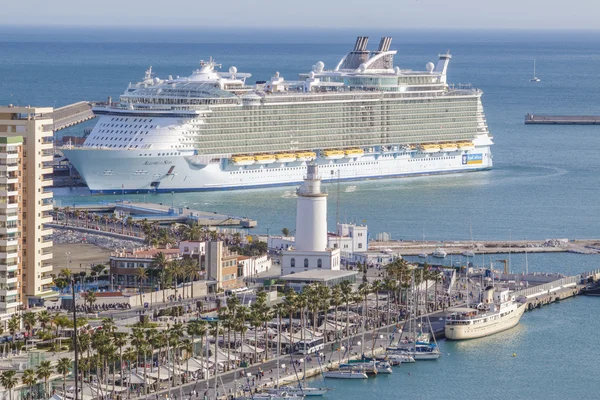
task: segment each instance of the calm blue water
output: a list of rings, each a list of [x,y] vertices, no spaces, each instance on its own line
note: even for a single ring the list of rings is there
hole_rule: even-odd
[[[337,210],[341,221],[367,221],[372,235],[385,230],[396,239],[421,239],[423,230],[428,240],[468,239],[471,225],[474,239],[524,239],[599,237],[600,211],[598,176],[600,137],[598,126],[559,127],[525,126],[522,121],[526,113],[598,114],[600,83],[598,76],[600,32],[563,33],[473,32],[398,32],[391,47],[400,50],[395,62],[405,68],[422,69],[428,61],[435,61],[437,54],[449,48],[454,55],[449,68],[450,82],[471,84],[484,90],[483,100],[491,133],[495,136],[494,157],[496,168],[490,172],[449,176],[347,183],[329,185],[329,225],[333,227]],[[356,35],[370,32],[200,32],[195,33],[63,31],[21,33],[0,27],[0,104],[7,103],[58,106],[81,100],[100,100],[121,94],[128,83],[138,81],[150,64],[159,76],[189,74],[200,59],[212,56],[225,65],[253,74],[253,80],[264,80],[276,71],[291,80],[321,59],[330,68],[352,47]],[[418,399],[499,398],[538,399],[591,398],[590,391],[600,386],[597,370],[599,319],[595,318],[598,299],[581,297],[526,314],[518,328],[492,337],[462,343],[441,343],[446,356],[436,362],[426,362],[400,367],[393,376],[358,382],[327,382],[337,389],[327,398],[398,398],[402,393]],[[227,192],[126,196],[130,198],[246,216],[259,220],[258,232],[278,233],[282,227],[295,228],[295,198],[291,187],[283,188]],[[529,254],[529,270],[575,274],[599,267],[600,257],[566,254]],[[57,202],[65,204],[116,199],[109,196],[89,198],[85,189],[56,189]],[[524,270],[524,255],[511,255],[512,271]],[[541,83],[529,83],[534,57]],[[82,132],[83,126],[71,129],[71,133]]]

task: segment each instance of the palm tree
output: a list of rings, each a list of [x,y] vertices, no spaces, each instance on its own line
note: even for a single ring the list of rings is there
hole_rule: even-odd
[[[15,336],[16,332],[20,329],[20,319],[18,315],[14,314],[13,314],[8,323],[8,325],[9,331],[12,337],[12,345],[14,349],[15,343]]]
[[[138,282],[139,287],[140,299],[140,305],[143,306],[142,301],[143,303],[143,297],[142,299],[143,292],[142,288],[143,286],[143,282],[147,280],[148,278],[148,273],[145,267],[137,267],[135,271],[135,275]]]
[[[126,337],[127,335],[126,333],[122,333],[114,332],[113,335],[113,343],[119,350],[120,365],[119,370],[120,370],[121,378],[123,378],[123,348],[127,343]],[[115,375],[116,371],[113,371],[113,376]]]
[[[133,235],[133,218],[130,216],[128,216],[126,220],[126,222],[128,226],[130,231],[130,235]]]
[[[37,383],[37,377],[34,370],[32,369],[27,369],[23,371],[22,382],[24,384],[28,387],[28,396],[31,400],[32,396],[32,390],[33,386]]]
[[[164,289],[164,285],[166,281],[166,277],[167,269],[169,262],[164,252],[159,252],[154,256],[151,264],[151,268],[156,271],[158,271],[158,274],[161,276],[160,281],[161,288],[163,291],[163,303],[166,303]]]
[[[89,227],[89,220],[88,215],[89,217],[89,212],[88,210],[84,210],[83,213],[83,215],[85,219],[85,224],[87,230]]]
[[[50,314],[47,310],[43,310],[37,314],[37,319],[40,324],[42,331],[45,331],[46,325],[50,322],[51,318]]]
[[[72,359],[66,357],[64,358],[60,358],[58,361],[56,369],[59,374],[62,374],[63,378],[63,396],[66,396],[66,378],[70,371],[72,363]]]
[[[16,375],[16,371],[14,370],[6,370],[8,371],[3,371],[0,375],[0,384],[6,388],[9,392],[9,399],[12,400],[12,389],[17,385],[18,381],[18,380],[15,375]]]
[[[334,315],[336,330],[336,336],[338,333],[338,307],[342,305],[343,303],[342,292],[340,286],[341,285],[336,285],[332,288],[331,293],[330,300],[330,304],[334,309]]]
[[[75,209],[75,211],[73,213],[76,220],[76,226],[79,226],[79,220],[81,213],[81,211],[77,209]]]
[[[292,351],[294,342],[293,337],[293,323],[292,319],[295,312],[297,310],[296,299],[297,296],[294,290],[290,289],[287,293],[285,297],[284,301],[286,312],[289,316],[289,333],[290,351]]]
[[[340,291],[342,300],[346,305],[346,337],[349,337],[349,304],[353,297],[352,287],[350,281],[344,281],[340,283]]]
[[[137,363],[138,356],[138,352],[136,352],[133,348],[129,347],[127,347],[123,353],[123,359],[125,359],[128,363],[129,378],[128,383],[128,387],[129,389],[127,395],[129,399],[130,397],[131,387],[130,385],[132,373],[132,364],[135,360]]]
[[[31,332],[33,328],[34,328],[37,321],[36,316],[33,312],[24,312],[22,316],[23,323],[26,331],[27,331],[28,335],[28,337],[31,337]]]
[[[187,276],[190,283],[190,298],[194,298],[194,293],[193,289],[195,280],[200,277],[199,265],[197,260],[190,258],[186,258],[183,264],[183,268],[185,276]]]
[[[92,305],[96,302],[96,296],[94,291],[90,289],[91,290],[86,291],[85,296],[85,302],[89,304],[88,305],[91,309]]]
[[[178,277],[179,279],[182,275],[183,277],[184,271],[181,262],[178,260],[174,260],[169,263],[168,272],[171,277],[175,292],[175,298],[179,297],[178,296]]]
[[[36,370],[36,374],[38,379],[43,379],[44,381],[44,395],[46,399],[48,392],[48,380],[52,374],[53,370],[50,361],[41,361],[39,366],[38,366]]]
[[[273,311],[276,316],[277,316],[278,322],[279,329],[282,325],[282,317],[286,312],[287,306],[283,303],[278,303],[273,306]],[[281,335],[279,331],[278,336],[278,348],[280,352],[281,350]],[[275,358],[278,358],[282,355],[278,353]]]

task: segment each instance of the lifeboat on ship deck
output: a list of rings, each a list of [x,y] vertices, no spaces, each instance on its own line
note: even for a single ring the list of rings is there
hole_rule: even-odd
[[[344,158],[346,153],[342,150],[324,150],[322,153],[325,159],[333,160],[338,159]]]
[[[255,160],[253,156],[241,155],[236,155],[231,158],[235,166],[236,165],[251,165],[255,163]]]
[[[311,152],[307,151],[308,152],[299,152],[295,154],[297,161],[305,162],[307,161],[311,161],[317,158],[315,157],[317,156],[315,152]]]

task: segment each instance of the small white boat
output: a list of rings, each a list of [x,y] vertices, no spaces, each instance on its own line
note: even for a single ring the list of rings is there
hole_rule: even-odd
[[[420,253],[418,255],[419,258],[427,258],[428,256],[428,254],[424,252]]]
[[[332,379],[367,379],[368,377],[366,373],[352,370],[332,370],[324,372],[324,377]]]
[[[437,248],[432,254],[433,257],[438,258],[444,258],[448,255],[447,254],[443,249],[439,248]]]
[[[252,400],[256,399],[261,400],[301,400],[305,398],[305,396],[300,396],[283,392],[274,394],[270,393],[258,393],[251,396],[240,397],[236,400]]]
[[[385,361],[377,361],[376,365],[377,373],[380,374],[391,374],[393,371],[389,362]]]
[[[271,389],[266,392],[272,394],[278,394],[283,391],[289,395],[293,395],[310,397],[317,396],[322,396],[330,390],[330,388],[315,388],[303,386],[301,387],[296,387],[286,386],[285,388],[277,389]]]
[[[388,353],[387,358],[391,363],[395,363],[399,364],[404,363],[414,363],[415,359],[411,356],[406,354],[389,354]]]
[[[474,252],[470,250],[467,250],[463,252],[462,255],[466,257],[474,257],[475,255],[475,253]]]

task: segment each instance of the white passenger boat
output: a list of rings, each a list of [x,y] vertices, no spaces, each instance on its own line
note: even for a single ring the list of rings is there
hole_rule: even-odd
[[[476,308],[462,307],[464,308],[452,308],[448,310],[446,318],[445,331],[446,339],[453,340],[473,339],[491,335],[512,328],[518,324],[526,308],[526,302],[519,302],[511,292],[505,288],[501,288],[496,291],[495,287],[490,286],[484,291],[483,298],[483,302],[478,304]]]

